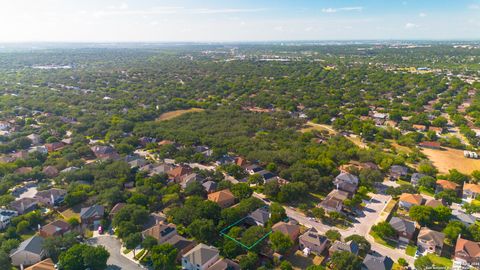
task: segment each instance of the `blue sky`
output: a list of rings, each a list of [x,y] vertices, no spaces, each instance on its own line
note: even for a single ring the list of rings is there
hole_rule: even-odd
[[[374,0],[367,1],[345,0],[334,1],[320,0],[151,0],[120,0],[1,0],[0,5],[0,42],[39,41],[105,42],[112,41],[258,41],[281,40],[344,40],[377,39],[480,39],[480,0],[386,0],[382,1]]]

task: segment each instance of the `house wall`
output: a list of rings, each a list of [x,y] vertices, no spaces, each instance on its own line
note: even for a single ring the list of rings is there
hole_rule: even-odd
[[[23,265],[26,266],[32,265],[37,263],[41,261],[41,256],[27,251],[21,251],[11,256],[12,264],[12,265],[17,266]]]
[[[212,258],[212,259],[208,261],[203,265],[199,265],[201,266],[194,265],[185,258],[182,258],[182,269],[189,270],[206,270],[217,261],[218,261],[219,257],[218,253],[217,255]]]

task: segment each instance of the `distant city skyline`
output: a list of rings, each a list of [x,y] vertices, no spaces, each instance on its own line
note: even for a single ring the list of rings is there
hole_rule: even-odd
[[[77,1],[71,0],[22,0],[8,1],[0,1],[0,42],[209,42],[274,41],[303,40],[377,40],[400,39],[417,40],[480,40],[480,0],[466,0],[382,1],[374,0],[366,1],[344,0],[340,1],[310,0],[244,0],[240,1],[214,0],[197,1],[191,0],[130,0],[120,1],[104,0],[100,1],[88,0]]]

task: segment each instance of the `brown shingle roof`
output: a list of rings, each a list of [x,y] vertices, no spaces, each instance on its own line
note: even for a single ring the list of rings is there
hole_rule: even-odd
[[[455,253],[460,252],[458,251],[463,251],[468,254],[468,256],[472,257],[472,258],[476,257],[480,257],[480,243],[467,240],[466,239],[458,238],[457,241],[455,249]]]
[[[416,194],[404,193],[400,196],[399,200],[402,201],[417,205],[421,205],[423,198],[420,194]]]
[[[480,193],[480,185],[477,184],[473,184],[465,183],[463,189],[465,190],[469,190],[476,193]]]
[[[458,187],[458,184],[455,183],[447,180],[438,180],[437,179],[436,184],[442,186],[443,189],[447,189],[454,190]]]
[[[49,258],[48,258],[44,260],[27,268],[24,269],[26,270],[55,270],[55,265],[51,259]]]
[[[217,192],[212,193],[208,195],[208,200],[218,203],[234,200],[235,198],[234,196],[229,189],[225,189]]]
[[[286,223],[282,221],[277,223],[272,226],[272,230],[275,232],[276,231],[280,232],[288,236],[293,241],[295,241],[298,236],[300,232],[300,229],[298,225],[290,224],[291,223]]]

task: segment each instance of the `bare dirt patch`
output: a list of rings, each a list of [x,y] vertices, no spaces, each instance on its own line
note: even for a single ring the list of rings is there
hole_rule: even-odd
[[[426,149],[422,149],[422,152],[429,157],[429,158],[437,168],[440,173],[448,173],[448,170],[452,169],[456,169],[461,172],[467,174],[471,174],[472,171],[476,170],[480,170],[480,160],[467,158],[464,157],[463,150],[448,148],[444,147],[442,150]]]
[[[198,108],[190,108],[192,109],[182,110],[177,110],[164,113],[160,115],[157,119],[157,121],[164,121],[169,120],[184,114],[189,113],[196,112],[200,112],[204,111],[204,109]]]

